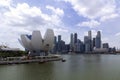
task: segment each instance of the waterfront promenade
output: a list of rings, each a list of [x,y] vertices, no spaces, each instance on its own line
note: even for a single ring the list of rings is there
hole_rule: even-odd
[[[0,65],[11,64],[19,64],[32,63],[41,63],[53,61],[61,61],[64,59],[60,56],[38,56],[36,57],[23,58],[19,57],[8,57],[3,60],[0,60]]]

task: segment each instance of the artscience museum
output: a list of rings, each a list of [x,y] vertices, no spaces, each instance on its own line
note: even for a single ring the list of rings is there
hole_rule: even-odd
[[[28,36],[29,35],[23,34],[21,35],[21,39],[18,39],[20,43],[29,53],[29,55],[34,56],[44,56],[48,55],[48,54],[52,49],[54,45],[54,33],[52,29],[47,29],[46,34],[45,32],[44,38],[42,38],[41,33],[41,32],[37,30],[32,32],[32,35]]]

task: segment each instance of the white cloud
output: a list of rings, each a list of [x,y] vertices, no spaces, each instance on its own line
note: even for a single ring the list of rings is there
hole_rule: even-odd
[[[111,15],[102,16],[100,20],[101,22],[102,20],[102,22],[110,19],[111,21],[111,19],[119,17],[119,15],[117,14],[109,14]]]
[[[64,15],[64,11],[59,8],[54,8],[53,6],[47,5],[46,8],[52,10],[53,12],[54,13],[60,16],[63,16]]]
[[[41,9],[35,6],[29,6],[29,4],[25,3],[18,4],[14,6],[11,6],[11,2],[9,5],[5,4],[7,5],[4,5],[9,7],[9,9],[4,11],[4,13],[3,11],[1,15],[0,13],[0,17],[3,19],[1,20],[0,21],[1,24],[0,27],[2,30],[0,32],[0,38],[1,38],[0,42],[9,43],[10,47],[20,47],[20,46],[17,39],[18,39],[21,34],[31,34],[32,31],[38,29],[36,30],[40,30],[42,34],[43,35],[47,28],[53,28],[51,29],[55,30],[55,34],[62,33],[62,34],[67,33],[67,28],[65,28],[63,22],[62,23],[61,19],[64,14],[64,11],[63,10],[59,8],[55,8],[52,6],[47,6],[47,8],[49,8],[52,13],[53,14],[47,14],[43,13]],[[2,9],[5,9],[5,7],[2,7]]]
[[[0,0],[0,7],[9,7],[12,1],[13,0]]]
[[[42,14],[40,9],[36,7],[30,7],[28,4],[24,3],[22,4],[18,4],[15,8],[13,7],[10,8],[10,11],[5,12],[3,16],[5,16],[5,23],[9,25],[16,26],[21,26],[19,25],[23,26],[32,25],[30,24],[36,25],[37,23],[40,24],[42,23],[43,16],[45,20],[46,19],[43,14]],[[40,20],[41,18],[41,22]]]
[[[91,30],[92,32],[92,36],[95,37],[96,37],[97,33],[97,31],[95,30]]]
[[[82,22],[77,25],[77,26],[84,27],[82,26],[93,28],[99,26],[101,24],[97,21],[93,20],[90,21]]]
[[[86,22],[85,21],[81,23],[78,23],[82,26],[87,26],[91,28],[95,28],[93,27],[100,25],[102,22],[110,20],[114,18],[118,18],[116,17],[120,16],[119,6],[118,8],[117,6],[117,1],[115,0],[65,0],[63,1],[69,2],[72,6],[72,8],[76,11],[79,16],[82,16],[88,19],[89,20],[91,20]]]
[[[102,38],[102,43],[104,43],[109,42],[109,38],[105,37]]]
[[[42,9],[40,7],[32,6],[26,3],[21,3],[15,4],[11,1],[13,0],[0,0],[0,25],[1,30],[0,33],[0,43],[7,43],[11,46],[9,47],[20,47],[20,45],[17,40],[21,34],[31,34],[33,30],[37,30],[36,29],[41,31],[42,35],[44,35],[45,30],[48,28],[52,28],[54,31],[56,35],[62,35],[63,40],[69,42],[69,39],[65,37],[69,37],[71,32],[77,32],[79,37],[82,39],[84,38],[83,34],[85,30],[73,28],[74,27],[63,27],[65,26],[61,19],[64,17],[64,13],[65,14],[63,10],[57,7],[58,8],[48,5],[44,8],[50,12],[47,14],[43,13]],[[67,0],[65,1],[70,2],[73,8],[78,14],[80,16],[87,18],[87,21],[84,21],[78,24],[78,26],[84,26],[92,28],[92,29],[100,25],[99,30],[103,21],[103,23],[106,21],[118,17],[120,13],[120,9],[117,9],[116,5],[115,0],[76,0]],[[111,45],[118,44],[117,41],[119,39],[116,39],[116,43],[113,39],[113,42],[109,40],[109,41],[113,44]],[[116,20],[116,22],[114,22],[115,26],[119,25],[119,20]],[[92,30],[93,36],[97,35],[96,34],[96,30]],[[108,24],[107,26],[103,25],[101,26],[105,27],[110,26],[114,26]],[[119,11],[119,13],[116,12]],[[74,19],[77,17],[73,18]],[[118,24],[115,23],[117,22]],[[118,26],[117,28],[119,28]],[[106,30],[108,30],[107,28]]]
[[[114,35],[116,36],[120,36],[120,32],[119,32]]]
[[[78,14],[90,19],[94,19],[100,17],[108,15],[115,13],[116,13],[116,9],[115,0],[90,0],[92,1],[86,0],[64,0],[71,3],[73,7],[74,10],[77,11]]]
[[[51,15],[46,14],[42,13],[41,9],[36,7],[31,7],[26,3],[22,3],[24,4],[17,4],[17,5],[16,7],[12,7],[9,9],[11,10],[4,13],[5,19],[5,23],[9,25],[16,26],[27,26],[25,27],[30,26],[38,26],[36,27],[40,26],[44,26],[48,25],[49,27],[51,26],[55,27],[56,26],[60,26],[60,24],[62,25],[61,19],[60,21],[62,15],[64,15],[64,13],[62,9],[56,8],[55,10],[55,8],[51,6],[47,6],[47,8],[50,8],[53,12],[53,14]]]

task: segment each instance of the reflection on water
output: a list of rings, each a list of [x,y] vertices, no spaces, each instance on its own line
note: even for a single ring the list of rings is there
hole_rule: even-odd
[[[1,65],[0,68],[0,80],[120,80],[120,55],[89,55],[83,54],[85,55],[61,55],[68,61],[64,62],[59,61],[53,62],[52,62],[41,64],[28,64],[10,65]]]

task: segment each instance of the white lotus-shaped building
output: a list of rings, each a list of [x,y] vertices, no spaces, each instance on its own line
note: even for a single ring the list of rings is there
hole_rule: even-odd
[[[48,54],[48,50],[49,51],[53,48],[54,44],[54,33],[52,29],[47,29],[46,33],[45,34],[43,39],[40,32],[41,31],[33,31],[31,37],[26,36],[28,35],[23,34],[21,35],[21,39],[19,39],[19,41],[23,47],[27,50],[28,50],[30,55],[43,55],[41,56],[46,55]]]

